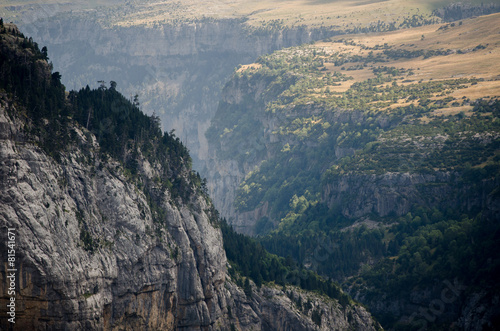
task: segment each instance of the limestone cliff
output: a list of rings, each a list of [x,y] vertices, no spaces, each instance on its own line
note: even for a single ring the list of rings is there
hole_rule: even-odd
[[[207,176],[215,204],[238,230],[247,234],[261,234],[254,227],[264,218],[269,218],[275,227],[285,218],[294,194],[326,205],[348,219],[354,220],[365,217],[403,216],[415,207],[453,209],[468,212],[482,210],[493,218],[498,213],[493,192],[498,184],[493,167],[490,175],[478,161],[492,157],[498,143],[499,134],[485,125],[475,127],[475,132],[468,130],[463,117],[451,118],[459,124],[450,131],[448,120],[430,113],[437,124],[430,132],[431,125],[421,119],[422,114],[411,106],[401,111],[381,112],[375,106],[357,103],[366,87],[360,88],[361,84],[373,84],[374,78],[355,83],[345,92],[330,92],[334,87],[353,79],[344,74],[345,67],[331,65],[327,56],[337,57],[324,52],[324,43],[316,45],[291,48],[262,57],[253,65],[246,66],[235,72],[224,88],[218,109],[207,132],[210,157]],[[480,108],[481,100],[469,104],[472,113]],[[495,101],[488,101],[488,107],[494,108]],[[374,94],[367,91],[367,100]],[[320,85],[329,80],[331,85]]]
[[[480,181],[476,183],[464,183],[456,173],[448,172],[437,172],[430,174],[388,173],[381,175],[348,175],[337,178],[326,184],[323,189],[323,200],[332,208],[338,208],[345,217],[357,218],[372,214],[382,217],[386,217],[390,215],[402,216],[410,212],[413,206],[417,205],[432,208],[448,208],[468,211],[480,209],[486,215],[493,217],[498,214],[497,204],[493,201],[497,198],[490,194],[498,185],[497,181]],[[357,192],[355,197],[348,194],[352,191]]]
[[[281,92],[301,79],[292,74],[286,74],[281,78],[283,82],[279,84],[271,84],[273,77],[255,75],[255,77],[247,79],[235,74],[223,89],[218,111],[212,120],[211,127],[207,133],[209,140],[209,153],[210,157],[207,162],[207,176],[210,192],[216,206],[237,230],[246,234],[255,235],[255,226],[259,219],[270,216],[267,203],[265,202],[250,210],[236,210],[235,203],[239,187],[246,177],[264,161],[276,157],[286,144],[307,145],[307,148],[318,148],[318,142],[311,139],[306,141],[291,134],[286,135],[280,134],[280,130],[289,123],[298,118],[312,116],[322,116],[325,122],[356,125],[366,123],[367,117],[362,111],[337,108],[329,111],[322,106],[311,104],[295,108],[291,107],[288,112],[271,112],[267,110],[268,105],[276,101]],[[332,144],[332,160],[354,154],[355,148],[338,146]],[[382,115],[376,119],[377,125],[383,128],[388,128],[393,124],[387,117]],[[251,128],[242,130],[243,126]],[[229,130],[233,125],[235,129]]]
[[[170,200],[168,191],[162,192],[165,226],[160,228],[154,223],[151,209],[144,194],[124,176],[123,168],[117,161],[103,162],[95,158],[99,147],[91,135],[85,136],[77,127],[78,143],[88,148],[88,155],[76,146],[72,152],[63,155],[59,164],[26,139],[21,128],[22,123],[13,121],[1,106],[2,131],[1,152],[2,168],[1,219],[2,229],[13,227],[16,233],[17,301],[17,325],[30,329],[45,328],[54,329],[149,329],[183,327],[200,327],[213,325],[223,315],[219,302],[227,293],[222,286],[225,280],[225,257],[221,244],[221,233],[210,224],[206,211],[207,203],[200,197],[193,196],[190,205],[176,204]],[[140,168],[153,176],[157,171],[145,161]],[[6,270],[2,269],[2,285],[6,284]],[[5,303],[6,291],[3,287],[2,298]],[[3,313],[2,325],[7,325]],[[2,231],[3,240],[7,231]]]

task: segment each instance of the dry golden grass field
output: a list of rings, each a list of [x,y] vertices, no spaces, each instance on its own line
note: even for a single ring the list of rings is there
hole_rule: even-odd
[[[337,26],[344,29],[359,26],[365,26],[379,21],[384,22],[401,22],[403,18],[415,14],[427,17],[435,9],[451,3],[456,3],[456,0],[349,0],[253,0],[203,0],[157,1],[135,0],[122,1],[118,0],[89,1],[45,0],[1,0],[0,5],[0,16],[16,21],[24,13],[28,13],[27,17],[46,17],[51,15],[55,12],[96,12],[101,14],[110,24],[123,26],[136,25],[149,25],[189,19],[199,19],[204,17],[219,18],[247,18],[250,25],[259,26],[279,21],[280,24],[288,26],[300,25],[315,26]],[[466,3],[480,4],[484,1],[472,0]]]
[[[403,58],[386,62],[375,63],[360,70],[349,71],[348,75],[355,79],[344,82],[339,86],[330,86],[331,91],[344,92],[354,83],[374,77],[372,67],[378,65],[398,68],[411,69],[414,74],[405,78],[402,84],[460,78],[478,78],[479,82],[464,89],[456,89],[448,95],[457,99],[468,98],[472,100],[483,97],[500,97],[500,13],[476,18],[463,20],[454,24],[438,24],[384,33],[374,33],[344,36],[342,42],[318,42],[313,46],[328,53],[340,53],[365,56],[371,51],[375,56],[384,50],[369,50],[384,44],[395,49],[412,51],[423,50],[448,51],[450,55],[440,55],[427,58],[421,56],[414,58]],[[467,106],[438,110],[440,114],[452,113],[469,110]],[[333,63],[326,63],[327,72],[340,71]],[[400,106],[404,104],[394,104],[390,107]],[[435,95],[434,99],[441,98]]]

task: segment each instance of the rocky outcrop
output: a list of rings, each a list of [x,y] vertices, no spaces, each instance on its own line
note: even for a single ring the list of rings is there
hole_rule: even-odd
[[[496,199],[490,194],[498,185],[497,181],[488,180],[478,181],[477,183],[465,185],[458,174],[450,172],[440,172],[436,171],[431,174],[405,173],[388,173],[377,175],[354,174],[339,176],[335,179],[325,184],[323,188],[322,199],[331,208],[336,208],[346,217],[355,219],[372,214],[382,217],[391,216],[402,216],[408,213],[414,206],[424,206],[430,209],[434,208],[462,210],[467,213],[473,210],[483,210],[485,214],[497,215],[496,203],[492,203],[492,199]]]
[[[258,289],[252,284],[252,293],[249,297],[232,283],[228,283],[228,287],[232,295],[229,301],[233,308],[232,312],[236,311],[239,316],[247,316],[246,320],[241,320],[234,324],[244,329],[251,329],[251,327],[261,330],[339,330],[351,328],[357,330],[374,330],[380,327],[364,309],[358,305],[349,305],[344,310],[337,300],[326,299],[315,294],[289,286],[284,290],[275,286],[264,286]],[[303,316],[309,317],[305,320]]]
[[[277,99],[272,93],[275,85],[267,84],[272,78],[261,76],[247,79],[244,75],[235,74],[223,90],[220,105],[209,132],[217,132],[211,140],[209,147],[211,157],[207,176],[214,202],[237,231],[255,236],[255,225],[264,218],[273,219],[276,215],[270,215],[267,202],[263,201],[248,208],[242,203],[243,208],[235,208],[239,186],[263,161],[273,162],[286,144],[298,146],[305,145],[313,150],[319,146],[318,141],[312,138],[302,141],[294,135],[280,132],[280,128],[285,127],[296,118],[318,116],[322,121],[333,124],[364,126],[370,119],[381,130],[390,130],[398,125],[402,117],[379,115],[371,119],[361,110],[336,108],[327,110],[319,103],[311,103],[296,107],[290,106],[284,111],[266,111],[266,106]],[[374,216],[380,217],[403,216],[416,207],[460,210],[465,213],[481,210],[486,217],[495,218],[499,211],[496,202],[495,189],[499,184],[497,179],[478,178],[471,180],[475,175],[464,170],[426,169],[408,170],[407,160],[396,153],[387,158],[394,163],[392,169],[373,166],[371,170],[377,169],[377,174],[355,170],[336,175],[334,179],[324,176],[321,185],[321,202],[326,204],[331,210],[339,210],[344,217],[354,220]],[[323,164],[325,170],[344,157],[363,152],[364,145],[340,145],[332,140],[328,163]],[[418,154],[425,160],[432,151],[443,148],[446,137],[438,135],[429,139],[433,144],[424,145],[417,143],[413,146],[415,155],[412,161],[418,163]],[[238,119],[244,117],[253,120],[251,133],[240,128],[247,124],[233,120],[223,120],[231,117],[235,112]],[[333,136],[340,136],[342,129],[328,132]],[[288,84],[289,77],[284,74],[282,86]],[[404,142],[397,142],[398,146],[395,151],[403,148]],[[308,164],[311,168],[316,160],[310,160]],[[482,138],[486,145],[490,138]],[[274,225],[280,220],[274,219]]]
[[[280,119],[273,115],[266,114],[265,109],[266,103],[273,99],[266,87],[266,83],[262,80],[249,81],[233,77],[223,89],[219,106],[219,110],[211,123],[211,129],[217,132],[209,139],[208,150],[209,157],[206,161],[206,174],[210,194],[216,207],[238,232],[253,235],[253,228],[257,220],[261,217],[266,216],[266,207],[244,213],[235,209],[235,201],[238,187],[248,174],[268,156],[272,149],[271,144],[277,141],[275,131],[278,127]],[[232,110],[238,112],[238,117],[244,115],[253,129],[247,135],[228,133],[222,137],[218,137],[220,131],[224,130],[223,125],[225,116],[229,116]]]
[[[239,185],[245,176],[245,172],[240,167],[237,161],[233,160],[218,160],[214,158],[210,158],[207,163],[207,176],[210,195],[214,199],[214,203],[218,210],[222,211],[222,216],[232,220],[235,212],[234,201],[236,194],[236,190]],[[235,222],[231,221],[234,226]]]
[[[264,217],[270,218],[268,204],[263,202],[253,210],[237,210],[235,203],[239,186],[248,175],[265,160],[274,158],[286,144],[304,144],[296,136],[289,134],[279,134],[280,127],[285,126],[296,118],[318,115],[323,116],[325,121],[332,123],[362,123],[366,120],[364,112],[354,110],[336,109],[326,112],[323,106],[311,104],[295,107],[282,112],[272,112],[266,111],[267,105],[275,100],[284,88],[293,84],[297,78],[290,74],[283,77],[284,82],[282,86],[270,88],[268,84],[269,77],[260,77],[248,79],[239,77],[236,73],[225,87],[222,93],[218,111],[212,121],[212,126],[207,135],[211,134],[210,130],[216,132],[209,140],[209,158],[206,163],[207,167],[206,174],[210,194],[216,206],[237,231],[249,235],[255,235],[255,224]],[[354,154],[355,148],[335,146],[335,155],[331,156],[338,159],[345,156]],[[236,122],[227,123],[224,117],[233,118],[233,113],[238,114],[238,119],[244,116],[251,124]],[[379,126],[386,128],[393,124],[384,116],[378,116]],[[238,130],[240,125],[249,125],[252,129],[248,131],[233,132]],[[312,140],[305,142],[309,148],[317,147],[318,142]],[[232,132],[220,133],[227,129],[223,126],[231,126],[239,127]]]

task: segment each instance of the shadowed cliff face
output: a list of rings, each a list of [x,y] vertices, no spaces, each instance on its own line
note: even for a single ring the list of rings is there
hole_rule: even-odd
[[[236,66],[254,61],[259,56],[282,48],[317,40],[339,33],[328,28],[310,29],[304,27],[280,29],[257,29],[246,26],[243,20],[209,20],[175,25],[158,25],[154,27],[118,27],[104,28],[91,19],[81,19],[63,16],[21,25],[22,29],[42,45],[47,45],[55,68],[64,73],[62,81],[70,89],[79,89],[86,86],[96,86],[99,80],[116,81],[121,91],[130,98],[137,94],[143,110],[150,114],[156,113],[161,118],[163,129],[169,131],[173,129],[191,151],[195,168],[205,173],[206,161],[209,157],[205,133],[216,110],[222,88]]]
[[[402,216],[408,213],[415,205],[426,206],[430,208],[455,209],[460,209],[468,212],[476,210],[483,210],[483,213],[489,217],[493,217],[498,214],[496,199],[490,194],[498,185],[498,181],[479,181],[475,183],[463,183],[455,173],[447,172],[436,172],[432,174],[388,173],[381,175],[344,176],[333,180],[323,187],[323,200],[332,208],[337,208],[345,217],[358,218],[372,213],[381,217],[394,216]],[[348,196],[349,191],[357,192],[356,197]]]

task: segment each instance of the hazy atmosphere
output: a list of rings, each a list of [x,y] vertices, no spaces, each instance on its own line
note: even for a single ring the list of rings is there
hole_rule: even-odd
[[[64,1],[0,0],[0,252],[0,330],[500,330],[500,22],[500,2],[438,0],[336,1],[147,0]]]

